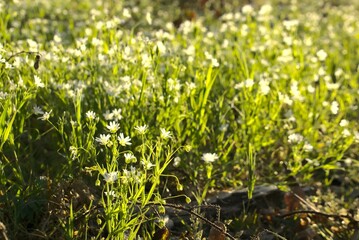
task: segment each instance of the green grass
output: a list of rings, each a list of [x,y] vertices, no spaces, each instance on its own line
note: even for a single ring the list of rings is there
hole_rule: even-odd
[[[351,237],[357,234],[349,224],[358,224],[358,202],[355,197],[359,166],[358,156],[359,46],[358,6],[345,4],[275,1],[268,5],[241,6],[235,3],[220,5],[214,1],[208,1],[206,6],[146,1],[64,1],[60,4],[55,1],[13,1],[0,4],[0,220],[6,227],[9,239],[138,239],[150,239],[161,222],[167,202],[187,207],[191,200],[197,205],[205,204],[207,195],[213,191],[248,187],[248,197],[251,198],[256,185],[273,184],[287,190],[294,183],[315,188],[319,192],[311,196],[321,212],[335,214],[344,209],[355,219],[339,230],[328,227],[325,221],[315,221],[311,226],[321,238]],[[262,233],[266,228],[290,238],[291,232],[282,231],[274,220],[266,225],[259,221],[256,214],[243,212],[229,225],[232,235],[244,230],[253,235]],[[189,233],[199,239],[208,235],[205,223],[192,216],[191,221],[184,223]],[[341,187],[336,200],[332,197],[333,181],[339,181]],[[332,213],[334,203],[343,207]],[[291,226],[284,219],[279,225]]]

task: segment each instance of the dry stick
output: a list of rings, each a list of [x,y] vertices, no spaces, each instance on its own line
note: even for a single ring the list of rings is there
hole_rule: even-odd
[[[220,206],[218,205],[210,204],[206,204],[208,205],[203,205],[191,207],[189,210],[191,210],[197,208],[215,208],[216,210],[216,217],[218,222],[220,222]]]
[[[329,218],[331,217],[336,218],[344,218],[348,219],[352,222],[357,223],[355,224],[359,225],[359,221],[356,220],[352,217],[348,215],[343,215],[329,214],[316,211],[308,210],[297,210],[299,211],[294,211],[286,214],[278,215],[280,217],[285,218],[293,215],[300,214],[314,214],[323,216]]]
[[[269,230],[270,229],[265,229],[263,230],[277,237],[282,240],[287,240],[287,239],[280,235],[274,232]]]
[[[319,212],[319,210],[312,204],[301,197],[295,193],[294,192],[294,196],[298,199],[304,204],[314,210],[302,210],[296,211],[281,215],[279,216],[284,218],[292,215],[304,213],[310,214],[314,214],[324,216],[328,218],[330,217],[337,218],[345,218],[350,220],[350,222],[352,222],[356,223],[357,226],[359,226],[359,221],[356,220],[352,217],[348,215],[342,215],[330,214]]]
[[[12,59],[12,58],[21,54],[39,54],[39,52],[27,51],[22,51],[18,52],[12,55],[8,58],[6,60],[7,62]]]
[[[150,205],[157,205],[161,206],[170,207],[172,208],[181,210],[189,213],[195,216],[213,227],[224,234],[229,238],[232,240],[236,240],[235,238],[218,226],[209,220],[195,212],[190,209],[188,209],[180,205],[172,204],[168,203],[166,204],[162,204],[154,203]]]

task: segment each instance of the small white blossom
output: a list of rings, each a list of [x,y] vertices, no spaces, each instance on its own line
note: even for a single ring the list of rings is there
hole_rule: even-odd
[[[156,165],[150,162],[150,161],[146,159],[142,159],[142,161],[141,162],[145,169],[148,170],[155,166]]]
[[[33,113],[36,115],[44,114],[44,113],[41,107],[40,107],[36,105],[33,107]]]
[[[288,137],[288,141],[290,144],[294,144],[302,142],[304,138],[303,137],[302,135],[295,133],[291,134]]]
[[[43,88],[45,86],[41,79],[36,75],[34,75],[34,82],[36,86],[36,87],[41,88]]]
[[[293,104],[293,100],[286,94],[282,94],[281,92],[278,92],[278,96],[280,101],[290,106]]]
[[[320,50],[316,53],[317,58],[318,56],[319,61],[323,61],[327,58],[328,54],[322,49]]]
[[[128,136],[124,137],[124,134],[122,133],[120,133],[118,137],[119,144],[122,146],[130,145],[132,144],[131,142],[131,138]]]
[[[215,153],[205,153],[203,154],[201,159],[207,163],[209,163],[213,162],[219,158],[217,154]]]
[[[308,85],[307,87],[307,91],[310,93],[314,93],[315,92],[315,88],[311,85]]]
[[[162,128],[160,128],[161,134],[160,133],[161,138],[165,139],[172,138],[171,133],[170,131],[166,131],[166,129]]]
[[[39,119],[43,121],[47,121],[50,117],[50,113],[51,115],[52,110],[51,110],[48,112],[43,113],[43,116],[42,116],[37,119]]]
[[[345,127],[348,126],[349,122],[348,120],[344,119],[342,119],[339,124],[341,127]]]
[[[337,113],[338,115],[339,109],[339,103],[337,101],[333,101],[331,104],[330,111],[331,109],[332,114],[336,115]]]
[[[244,86],[248,88],[252,87],[254,84],[254,83],[253,79],[246,79],[244,82]]]
[[[358,131],[354,131],[354,139],[356,143],[359,143],[359,132]]]
[[[112,112],[112,118],[119,121],[120,120],[124,117],[122,115],[121,112],[122,114],[122,109],[114,109]]]
[[[124,154],[125,160],[126,163],[135,162],[137,161],[136,157],[131,153],[126,153]]]
[[[113,197],[113,198],[117,196],[115,191],[113,190],[112,190],[108,192],[106,191],[104,192],[107,197]]]
[[[336,75],[334,76],[338,78],[344,74],[344,72],[342,68],[338,68],[335,72],[334,75]]]
[[[157,41],[155,47],[154,45],[154,50],[158,49],[156,50],[158,50],[160,54],[165,54],[166,52],[166,47],[163,43],[162,41]]]
[[[0,92],[0,98],[1,100],[6,99],[9,94],[5,92],[1,91]]]
[[[286,30],[290,31],[295,29],[299,24],[299,20],[293,19],[295,20],[287,20],[283,21],[283,26],[284,26]]]
[[[142,126],[136,126],[134,129],[141,135],[143,135],[147,132],[148,128],[146,124]]]
[[[96,117],[96,113],[92,111],[87,111],[86,114],[86,118],[90,120],[94,120]]]
[[[104,134],[100,134],[100,137],[96,137],[95,140],[97,142],[101,145],[110,146],[112,145],[112,143],[110,139],[111,137],[111,135],[107,134],[108,135]]]
[[[343,129],[342,133],[343,137],[347,137],[351,136],[351,132],[346,128],[344,129]]]
[[[127,19],[131,18],[131,14],[129,9],[128,8],[124,8],[122,14],[125,19]]]
[[[259,15],[270,15],[272,11],[272,9],[273,9],[271,5],[267,4],[265,4],[260,8],[259,13]]]
[[[111,183],[115,182],[118,178],[118,173],[116,170],[115,172],[105,173],[104,174],[104,180],[109,183]]]
[[[103,115],[106,121],[107,120],[113,120],[114,119],[114,115],[111,111],[110,113],[108,109]]]
[[[313,148],[314,147],[310,144],[306,142],[303,147],[303,150],[306,152],[312,152]]]
[[[77,158],[78,154],[78,149],[76,147],[72,146],[70,146],[69,149],[71,155],[71,159],[73,159],[73,160]]]
[[[181,158],[177,156],[177,157],[174,158],[173,162],[173,166],[178,167],[180,165],[181,159]]]
[[[216,58],[212,58],[211,61],[213,67],[219,67],[219,63],[217,59]]]
[[[267,95],[270,91],[269,81],[264,79],[262,79],[263,80],[260,80],[259,84],[260,90],[259,88],[260,92],[264,95]]]
[[[247,4],[248,5],[244,5],[242,8],[242,13],[248,15],[253,13],[254,11],[254,9],[251,5]]]
[[[114,121],[110,122],[106,127],[111,133],[116,133],[117,131],[120,127],[118,123]]]

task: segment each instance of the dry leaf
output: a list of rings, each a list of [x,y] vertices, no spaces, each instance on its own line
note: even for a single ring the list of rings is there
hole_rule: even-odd
[[[168,240],[170,235],[170,231],[165,227],[162,228],[157,230],[153,236],[152,240]]]
[[[221,231],[216,228],[212,226],[209,235],[208,240],[225,240],[225,238],[226,226],[222,223],[217,221],[213,223],[224,231]]]

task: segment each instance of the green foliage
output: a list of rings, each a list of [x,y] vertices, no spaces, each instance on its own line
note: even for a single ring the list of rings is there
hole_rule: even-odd
[[[137,235],[152,236],[159,224],[154,220],[162,216],[157,210],[170,199],[194,200],[202,205],[211,191],[231,187],[248,187],[248,197],[252,198],[255,185],[265,183],[284,185],[290,177],[303,184],[312,185],[320,181],[327,188],[338,174],[350,176],[349,185],[355,183],[359,137],[358,122],[359,39],[356,7],[323,1],[306,3],[294,1],[273,1],[271,5],[256,4],[241,6],[235,1],[221,4],[217,1],[204,1],[193,6],[187,2],[139,1],[64,1],[60,4],[55,1],[9,1],[6,5],[0,1],[0,219],[14,239],[26,236],[64,239],[136,239]],[[194,220],[199,237],[203,232],[202,225]],[[355,163],[353,170],[347,162]],[[330,232],[321,234],[332,237]]]

